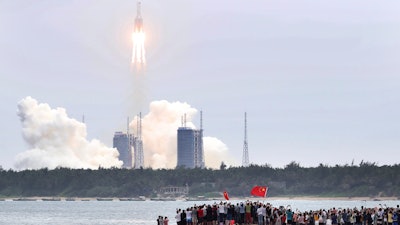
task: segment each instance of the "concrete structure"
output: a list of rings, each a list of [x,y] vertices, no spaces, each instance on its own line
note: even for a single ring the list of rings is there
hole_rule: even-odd
[[[183,127],[179,127],[177,131],[177,167],[194,168],[204,168],[205,166],[204,160],[203,141],[203,130],[201,124],[201,129],[197,130],[192,128],[186,127],[186,122],[184,122]],[[201,121],[202,124],[202,118]]]
[[[117,149],[119,153],[119,160],[123,161],[123,168],[132,168],[132,147],[131,143],[132,135],[127,134],[122,132],[115,132],[113,139],[113,147]]]
[[[142,131],[142,127],[141,112],[138,116],[137,123],[136,136],[132,133],[130,133],[129,126],[129,117],[127,120],[127,133],[120,132],[115,132],[113,140],[113,147],[119,151],[119,158],[123,163],[123,168],[132,168],[137,169],[144,168],[144,162],[143,143],[141,135]]]
[[[187,184],[186,186],[183,187],[179,186],[173,186],[163,187],[159,190],[158,194],[164,196],[187,196],[189,192],[189,188]]]

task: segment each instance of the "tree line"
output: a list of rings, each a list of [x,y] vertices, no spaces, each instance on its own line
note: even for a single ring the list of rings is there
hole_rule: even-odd
[[[219,170],[207,168],[203,169],[199,168],[191,169],[184,168],[168,169],[153,169],[149,168],[137,169],[126,169],[116,168],[108,169],[100,168],[96,170],[82,169],[57,168],[52,170],[46,169],[17,171],[0,169],[0,196],[7,197],[20,196],[24,197],[41,196],[80,197],[134,197],[141,196],[152,197],[157,195],[160,188],[171,186],[189,186],[189,196],[221,197],[223,191],[227,191],[231,197],[245,197],[250,195],[251,188],[256,185],[265,185],[269,187],[268,196],[310,196],[343,197],[400,197],[400,164],[379,166],[374,163],[362,162],[358,165],[343,165],[329,166],[321,164],[317,167],[301,167],[297,162],[292,162],[283,168],[273,168],[268,165],[251,165],[247,167],[228,167],[222,164]]]

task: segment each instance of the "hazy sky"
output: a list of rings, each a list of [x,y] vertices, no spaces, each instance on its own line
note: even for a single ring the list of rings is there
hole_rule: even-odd
[[[130,63],[131,45],[130,37],[136,12],[136,1],[63,0],[59,1],[0,0],[0,121],[1,127],[0,166],[13,169],[16,155],[29,149],[22,137],[21,124],[17,115],[17,103],[27,95],[53,107],[64,107],[70,117],[80,120],[84,114],[89,139],[96,138],[111,147],[114,131],[125,130],[127,115],[132,117],[140,111],[146,114],[152,101],[161,100],[186,102],[194,108],[203,110],[203,124],[205,135],[215,137],[227,145],[230,154],[241,166],[244,134],[244,111],[248,116],[248,141],[250,162],[282,167],[294,160],[304,166],[317,166],[321,163],[331,165],[365,161],[376,162],[380,165],[399,163],[400,137],[400,1],[339,0],[335,1],[300,0],[292,1],[268,1],[204,0],[200,1],[154,0],[142,1],[142,14],[146,36],[147,66],[143,81],[135,84]],[[198,114],[194,122],[198,127],[200,118]]]

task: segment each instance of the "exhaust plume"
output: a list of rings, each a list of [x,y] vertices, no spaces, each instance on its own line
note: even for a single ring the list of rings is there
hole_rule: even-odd
[[[144,161],[145,167],[150,167],[155,169],[162,168],[175,168],[177,164],[177,129],[182,126],[182,116],[186,114],[186,127],[196,128],[195,127],[192,121],[198,111],[187,103],[177,102],[169,102],[165,100],[155,101],[150,103],[150,112],[142,118],[142,136],[144,152]],[[211,168],[219,168],[223,160],[226,165],[231,165],[233,161],[229,156],[227,146],[221,141],[214,137],[203,137],[205,164],[206,167]],[[135,117],[129,126],[137,133],[136,128],[138,117]]]
[[[87,139],[86,125],[74,119],[68,117],[65,109],[61,108],[51,109],[49,105],[44,103],[39,103],[31,97],[26,97],[19,102],[17,114],[21,120],[22,126],[22,134],[24,139],[31,149],[21,153],[16,156],[15,167],[18,169],[35,169],[46,168],[53,169],[57,167],[82,168],[96,169],[100,167],[107,168],[122,166],[122,161],[117,160],[119,154],[116,149],[107,147],[97,139],[89,141]]]

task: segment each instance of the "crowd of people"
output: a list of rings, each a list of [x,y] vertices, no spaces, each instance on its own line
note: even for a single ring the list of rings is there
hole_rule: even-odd
[[[177,209],[175,218],[178,225],[242,225],[247,224],[270,225],[398,225],[398,219],[400,212],[399,205],[395,207],[366,208],[366,207],[347,209],[336,208],[313,210],[302,212],[298,210],[292,210],[290,206],[284,207],[274,207],[268,203],[247,201],[239,203],[220,202],[220,203],[197,205],[184,209]]]
[[[169,220],[168,217],[164,216],[166,217],[162,216],[159,216],[157,219],[157,225],[167,225],[169,224]]]

